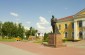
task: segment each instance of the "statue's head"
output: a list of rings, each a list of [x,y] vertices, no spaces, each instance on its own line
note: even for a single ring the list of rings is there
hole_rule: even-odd
[[[54,18],[54,15],[52,15],[52,18]]]

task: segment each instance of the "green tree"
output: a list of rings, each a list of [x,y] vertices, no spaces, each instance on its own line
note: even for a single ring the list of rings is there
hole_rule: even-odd
[[[48,41],[48,34],[50,33],[44,33],[44,36],[43,41],[46,42]]]
[[[2,23],[0,21],[0,37],[2,34]]]
[[[29,38],[30,34],[32,36],[36,36],[36,34],[38,31],[32,27],[31,26],[29,31],[28,29],[25,34],[26,34],[27,38]]]
[[[52,34],[52,31],[48,33],[44,33],[44,36],[43,41],[48,42],[49,38],[48,39],[49,34]]]
[[[26,35],[26,39],[28,39],[30,35],[30,34],[29,30],[26,30],[25,35]]]
[[[12,22],[5,22],[4,24],[3,22],[2,29],[2,33],[3,37],[6,36],[10,38],[14,37],[18,37],[18,36],[22,38],[23,38],[24,28],[21,24],[16,24]]]
[[[31,27],[30,27],[30,30],[27,30],[26,33],[25,33],[25,30],[21,23],[20,23],[19,24],[13,23],[13,22],[4,22],[4,23],[2,23],[0,22],[0,36],[2,34],[2,37],[4,38],[5,36],[9,38],[13,38],[13,37],[21,37],[21,38],[24,38],[25,35],[29,37],[31,35],[31,36],[35,36],[37,32],[37,30]],[[24,34],[25,33],[25,34]]]
[[[22,37],[20,38],[24,38],[24,27],[20,24],[22,23],[18,24],[17,32],[17,36]]]
[[[8,36],[10,38],[13,26],[13,22],[5,22],[2,26],[2,33],[4,36]]]

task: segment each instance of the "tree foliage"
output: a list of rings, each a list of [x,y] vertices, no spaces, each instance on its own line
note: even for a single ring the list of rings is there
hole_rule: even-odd
[[[29,37],[30,36],[36,36],[36,33],[39,32],[35,29],[31,27],[30,26],[30,30],[27,30],[25,33],[27,37],[28,39]]]
[[[49,34],[52,34],[52,32],[48,32],[50,33],[44,33],[44,37],[43,40],[44,42],[48,42],[49,38],[48,39]]]
[[[7,22],[1,23],[0,21],[0,35],[2,35],[2,38],[6,37],[11,38],[15,37],[19,37],[23,39],[25,36],[26,34],[27,38],[31,35],[31,36],[35,36],[37,32],[37,30],[32,27],[30,27],[30,30],[26,30],[25,32],[24,25],[23,27],[21,23],[17,24],[12,22]]]
[[[14,37],[18,37],[18,36],[22,38],[23,38],[24,28],[21,24],[17,24],[12,22],[6,22],[2,24],[2,35],[3,37],[6,36],[10,38]]]
[[[0,37],[2,33],[2,29],[1,31],[2,27],[2,23],[0,21]]]
[[[44,36],[43,41],[46,42],[48,41],[48,34],[50,33],[44,33]]]
[[[18,24],[17,31],[17,36],[18,36],[22,38],[24,37],[24,27],[20,24]]]

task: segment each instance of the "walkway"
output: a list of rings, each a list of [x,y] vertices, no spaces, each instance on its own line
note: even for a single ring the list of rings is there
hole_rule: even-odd
[[[10,46],[3,44],[0,43],[0,55],[37,55],[30,52],[25,51],[21,49],[20,49]]]
[[[8,51],[7,49],[12,49],[10,48],[16,47],[14,51],[13,49],[12,52],[13,54],[12,55],[15,54],[14,55],[16,54],[13,53],[17,53],[17,55],[21,55],[22,54],[21,50],[18,50],[17,52],[16,48],[19,48],[25,51],[28,51],[26,53],[29,52],[27,53],[31,52],[39,55],[85,55],[85,48],[80,48],[70,47],[66,47],[54,48],[45,46],[38,44],[26,42],[0,42],[1,43],[6,44],[14,47],[8,48],[4,48],[5,47],[1,46],[3,50],[3,47],[4,49],[3,51],[0,51],[0,52],[4,52],[4,50],[6,49],[7,50],[7,52],[5,51],[7,53],[11,51]],[[33,54],[29,54],[27,55],[31,55]],[[12,54],[10,53],[9,55],[10,55]],[[25,55],[27,54],[23,54]],[[0,48],[0,50],[1,50],[1,49]],[[3,55],[3,54],[2,53],[2,55]]]

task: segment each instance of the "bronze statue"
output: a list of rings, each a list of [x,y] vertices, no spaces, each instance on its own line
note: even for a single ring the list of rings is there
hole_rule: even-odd
[[[53,31],[53,33],[57,34],[61,34],[60,33],[57,27],[56,22],[57,24],[57,18],[56,20],[52,14],[51,24]]]

